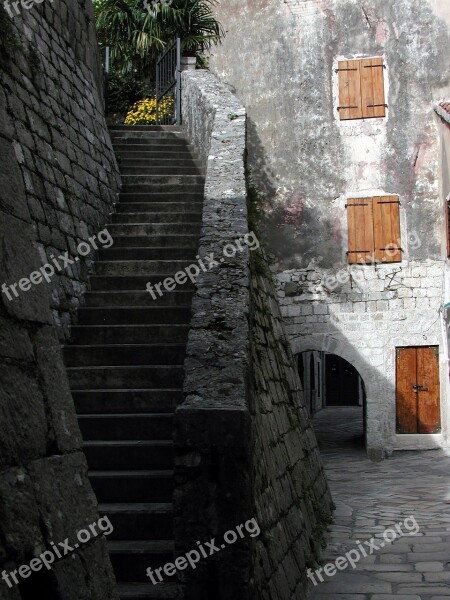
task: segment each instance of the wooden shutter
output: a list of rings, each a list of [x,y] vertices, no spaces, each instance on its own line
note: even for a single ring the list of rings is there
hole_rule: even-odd
[[[373,197],[373,214],[374,222],[375,258],[376,262],[390,263],[395,262],[401,262],[402,258],[400,235],[400,222],[399,199],[397,196],[386,196],[382,197]]]
[[[350,264],[369,264],[373,263],[374,253],[373,217],[372,198],[357,198],[355,199],[349,199],[347,203],[348,221],[348,259]]]
[[[339,61],[338,65],[339,87],[339,105],[338,109],[341,120],[360,119],[363,117],[361,102],[361,60],[350,60],[348,61]]]
[[[361,98],[362,118],[369,118],[384,117],[386,114],[386,106],[384,79],[384,63],[383,58],[373,58],[360,61],[361,83]]]

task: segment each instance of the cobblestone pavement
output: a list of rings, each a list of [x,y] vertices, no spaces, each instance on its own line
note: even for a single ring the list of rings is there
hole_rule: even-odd
[[[369,546],[363,545],[368,555],[359,562],[354,570],[349,566],[329,578],[322,572],[323,582],[313,588],[311,600],[450,600],[450,451],[398,452],[381,463],[370,462],[366,457],[362,443],[362,412],[360,408],[327,408],[315,417],[315,426],[334,501],[337,507],[328,546],[324,553],[324,565],[330,562],[373,537],[377,539],[376,544],[385,546],[370,554]],[[391,543],[385,541],[382,533],[399,522],[403,525],[404,536],[396,539]],[[409,532],[415,529],[411,520],[404,520],[413,515],[421,529],[415,536]]]

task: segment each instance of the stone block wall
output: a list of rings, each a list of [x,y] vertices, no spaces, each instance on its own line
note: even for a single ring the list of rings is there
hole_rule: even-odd
[[[103,228],[116,196],[119,180],[103,116],[90,2],[55,3],[45,0],[26,9],[17,4],[21,14],[10,17],[0,5],[0,266],[1,282],[9,285],[28,277],[55,256],[68,252],[73,258],[76,245]],[[0,443],[0,572],[10,573],[66,539],[74,546],[77,532],[98,521],[97,505],[87,477],[87,466],[81,447],[81,438],[61,352],[59,334],[63,338],[69,331],[70,311],[75,308],[85,288],[88,264],[82,260],[54,278],[51,284],[35,284],[12,300],[3,292],[0,301],[0,419],[2,432]],[[51,570],[43,568],[19,578],[19,584],[9,587],[5,578],[0,579],[0,599],[5,600],[26,600],[39,596],[52,600],[109,600],[117,598],[104,536],[97,535],[71,555],[58,559]]]
[[[384,265],[379,268],[354,266],[335,271],[311,263],[307,269],[289,270],[277,275],[279,301],[294,352],[299,353],[308,350],[325,351],[342,357],[355,367],[364,381],[368,416],[366,430],[369,457],[379,459],[397,449],[431,448],[446,444],[446,435],[438,434],[431,436],[413,435],[405,437],[396,434],[395,377],[395,348],[406,346],[440,346],[440,371],[441,397],[446,398],[448,372],[446,356],[446,342],[442,327],[441,316],[444,292],[442,274],[445,264],[434,261],[411,261],[408,266]],[[442,403],[441,417],[445,427],[449,417],[446,403]]]
[[[199,276],[185,363],[184,401],[177,409],[175,417],[175,444],[176,452],[175,531],[176,551],[181,554],[195,548],[197,541],[222,540],[225,533],[254,518],[259,522],[261,534],[257,539],[247,536],[186,572],[183,582],[187,600],[241,600],[306,598],[305,565],[315,557],[330,513],[330,498],[322,470],[314,435],[303,404],[298,376],[284,331],[273,285],[267,271],[262,275],[250,267],[250,246],[242,242],[249,233],[246,182],[244,163],[246,123],[245,112],[235,97],[209,73],[198,71],[183,74],[183,111],[185,128],[206,166],[206,182],[202,232],[199,251],[201,257],[212,253],[218,264],[210,271]],[[223,251],[228,244],[236,246],[236,240],[241,240],[242,249],[230,257]],[[266,264],[260,254],[258,263]]]
[[[256,544],[254,560],[257,589],[256,598],[263,600],[308,600],[306,570],[318,561],[327,524],[331,515],[331,501],[312,424],[305,404],[295,360],[287,337],[275,287],[269,269],[264,275],[253,260],[251,282],[251,309],[252,403],[251,410],[253,441],[254,496],[257,518],[263,533]]]
[[[116,201],[120,178],[104,117],[102,93],[102,78],[90,1],[74,0],[68,4],[45,0],[25,10],[19,2],[17,10],[10,6],[11,15],[0,5],[0,113],[4,132],[0,144],[0,160],[4,166],[0,196],[0,210],[32,226],[40,263],[54,265],[52,257],[63,267],[65,262],[57,258],[67,252],[72,263],[56,272],[49,285],[52,317],[62,340],[69,336],[71,322],[86,290],[89,268],[96,254],[95,246],[88,239],[103,230]],[[12,272],[5,271],[4,282],[9,286],[30,275],[18,268]],[[77,252],[79,242],[85,242],[93,249],[84,257]],[[3,291],[3,301],[13,305],[22,302],[10,290],[11,301]],[[15,196],[17,189],[24,189],[26,201],[19,206]],[[18,291],[20,296],[31,293]]]

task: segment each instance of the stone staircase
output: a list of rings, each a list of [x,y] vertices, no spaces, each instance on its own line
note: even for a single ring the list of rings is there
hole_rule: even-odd
[[[123,188],[117,210],[108,229],[115,240],[113,246],[100,252],[84,305],[78,312],[78,325],[73,327],[71,344],[65,348],[65,359],[90,471],[90,480],[99,502],[99,513],[109,516],[115,530],[108,540],[111,558],[118,582],[120,599],[131,600],[180,598],[179,588],[173,581],[155,586],[146,576],[147,567],[154,569],[173,561],[173,452],[172,425],[174,409],[182,397],[183,368],[191,311],[193,285],[184,284],[154,300],[146,288],[147,282],[157,284],[196,260],[201,223],[204,182],[198,163],[180,128],[172,127],[111,127],[111,135],[123,179]]]

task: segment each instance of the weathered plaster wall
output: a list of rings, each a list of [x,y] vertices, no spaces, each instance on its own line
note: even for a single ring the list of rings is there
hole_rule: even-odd
[[[174,498],[176,551],[181,554],[195,547],[196,540],[221,539],[224,533],[252,518],[257,518],[261,531],[260,538],[241,540],[185,573],[186,600],[306,599],[305,565],[314,561],[331,511],[329,491],[324,476],[314,434],[304,405],[294,359],[286,337],[273,283],[264,259],[260,254],[251,270],[248,247],[231,258],[223,254],[224,246],[248,234],[246,185],[244,166],[246,119],[243,107],[209,72],[196,71],[183,74],[183,102],[185,127],[207,169],[200,256],[212,253],[220,265],[198,277],[185,364],[184,402],[178,407],[175,415],[176,489]]]
[[[445,238],[444,212],[439,187],[439,141],[432,103],[449,92],[450,76],[446,52],[450,39],[445,1],[403,0],[391,3],[380,0],[288,0],[230,1],[220,3],[216,13],[229,33],[223,44],[212,51],[211,65],[216,74],[234,90],[249,113],[248,162],[255,185],[264,193],[265,237],[279,275],[282,308],[294,348],[327,350],[325,338],[358,368],[366,373],[368,393],[368,446],[374,459],[392,448],[428,447],[447,443],[448,419],[445,403],[447,388],[446,351],[442,334],[442,305],[444,300]],[[364,267],[361,285],[329,287],[323,283],[347,267],[347,235],[346,198],[398,193],[401,204],[401,243],[404,251],[402,264]],[[395,436],[395,346],[422,345],[440,344],[443,434],[435,436]],[[335,70],[338,59],[383,56],[386,64],[387,118],[341,123],[338,118],[337,80]]]
[[[0,282],[16,282],[39,269],[52,251],[57,255],[73,248],[73,244],[101,227],[112,203],[117,185],[115,166],[101,114],[101,102],[97,91],[96,42],[89,21],[91,17],[90,2],[54,3],[46,2],[10,19],[0,6],[0,161]],[[82,293],[87,267],[78,265],[51,285],[36,285],[13,301],[0,294],[0,572],[16,570],[51,546],[68,538],[73,546],[77,532],[98,520],[96,500],[87,477],[87,466],[81,447],[81,439],[56,330],[54,324],[68,326],[68,313]],[[45,568],[10,589],[4,580],[0,580],[0,599],[15,600],[43,597],[52,600],[86,599],[109,600],[117,598],[105,537],[97,537],[73,554],[57,562],[49,573]]]

